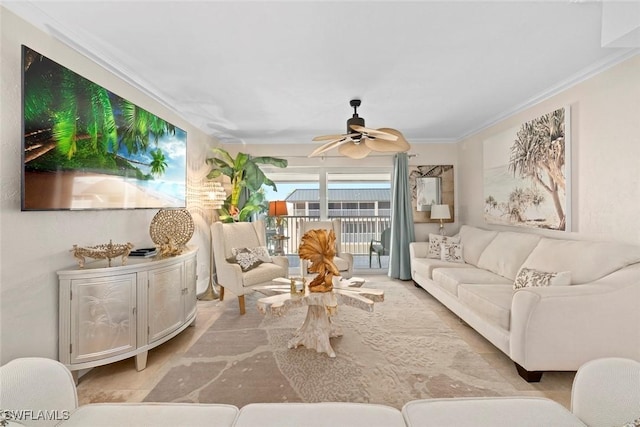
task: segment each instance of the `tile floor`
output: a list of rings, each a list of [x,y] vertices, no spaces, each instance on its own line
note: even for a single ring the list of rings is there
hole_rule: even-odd
[[[220,304],[235,304],[237,300],[229,295],[223,303],[218,300],[210,301],[197,301],[198,314],[195,326],[187,329],[169,341],[149,351],[147,366],[143,371],[136,372],[134,358],[95,368],[91,370],[80,378],[78,388],[79,404],[99,402],[141,402],[169,369],[173,360],[180,357],[218,317],[221,311],[215,308]],[[442,305],[425,291],[414,287],[411,281],[400,283],[413,289],[438,315],[448,325],[479,354],[518,390],[518,395],[529,396],[542,396],[552,399],[569,408],[571,387],[575,372],[545,372],[540,383],[527,383],[519,377],[511,360]],[[375,280],[376,276],[364,276],[368,280]],[[377,276],[387,281],[387,276]]]

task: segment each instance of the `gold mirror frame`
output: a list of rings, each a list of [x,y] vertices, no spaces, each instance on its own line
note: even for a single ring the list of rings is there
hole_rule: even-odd
[[[451,219],[442,221],[448,223],[454,222],[455,215],[454,196],[454,169],[453,165],[423,165],[419,166],[409,166],[409,181],[412,194],[412,206],[414,223],[439,223],[441,220],[430,220],[430,211],[417,211],[417,179],[427,177],[439,177],[441,181],[441,200],[440,204],[445,204],[449,205],[451,215]]]

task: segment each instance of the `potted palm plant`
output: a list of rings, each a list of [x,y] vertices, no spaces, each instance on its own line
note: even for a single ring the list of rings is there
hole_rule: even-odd
[[[211,180],[223,175],[230,178],[232,189],[231,193],[227,198],[224,205],[219,211],[219,218],[221,222],[248,221],[252,214],[264,212],[268,207],[264,192],[263,185],[269,186],[277,190],[275,183],[265,176],[258,164],[268,164],[285,169],[288,164],[287,160],[273,157],[253,157],[245,153],[238,153],[234,159],[226,150],[219,148],[213,148],[214,157],[205,159],[213,168],[207,176]],[[244,189],[248,190],[246,195],[242,198]]]

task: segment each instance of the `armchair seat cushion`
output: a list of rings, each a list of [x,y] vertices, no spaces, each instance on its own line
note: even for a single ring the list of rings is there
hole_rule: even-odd
[[[271,281],[276,278],[284,277],[282,267],[274,263],[263,263],[258,266],[248,271],[243,274],[243,286],[246,287],[265,283]]]

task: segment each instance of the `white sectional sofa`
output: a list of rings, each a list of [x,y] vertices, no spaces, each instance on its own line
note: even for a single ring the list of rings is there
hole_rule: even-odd
[[[20,358],[3,365],[0,370],[0,424],[12,426],[28,425],[41,427],[50,425],[73,426],[140,426],[279,427],[349,427],[353,426],[386,427],[438,426],[443,427],[536,427],[543,426],[566,427],[631,427],[640,425],[640,363],[629,359],[611,358],[592,361],[581,367],[576,375],[572,390],[572,411],[549,399],[525,397],[425,399],[408,402],[401,410],[385,405],[341,402],[301,403],[255,403],[239,408],[232,405],[184,403],[109,403],[78,406],[76,388],[71,374],[64,365],[54,360],[41,358]],[[35,420],[33,414],[46,414]]]
[[[523,232],[493,231],[463,225],[455,239],[459,239],[462,251],[462,260],[455,262],[429,257],[429,242],[415,242],[410,244],[411,268],[412,279],[512,359],[522,377],[529,381],[539,381],[543,371],[574,371],[589,360],[605,357],[624,357],[640,361],[640,247],[626,244],[558,239]],[[514,291],[514,281],[521,268],[550,273],[560,273],[567,281],[562,285],[526,287]]]

